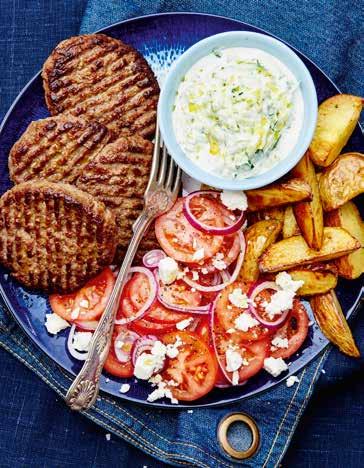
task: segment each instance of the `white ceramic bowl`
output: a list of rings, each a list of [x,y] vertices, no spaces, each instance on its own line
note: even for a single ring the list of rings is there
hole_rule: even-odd
[[[232,31],[209,37],[195,44],[182,54],[172,65],[163,84],[158,105],[158,115],[161,133],[169,152],[183,171],[195,179],[213,187],[229,190],[243,190],[261,187],[273,182],[281,177],[296,165],[307,149],[312,139],[316,124],[317,116],[317,97],[315,87],[310,73],[300,58],[286,45],[278,40],[263,34],[241,31]],[[181,80],[189,69],[199,60],[217,48],[231,48],[238,47],[258,48],[272,55],[278,59],[293,73],[300,85],[304,103],[304,114],[302,127],[296,144],[288,156],[266,172],[256,176],[244,179],[233,179],[223,178],[204,170],[187,157],[178,143],[173,128],[172,113],[177,91]]]

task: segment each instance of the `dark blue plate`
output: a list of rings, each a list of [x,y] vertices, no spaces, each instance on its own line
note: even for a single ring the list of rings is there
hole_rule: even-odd
[[[116,24],[102,30],[106,34],[121,39],[137,48],[147,58],[158,75],[163,74],[170,63],[182,52],[197,41],[214,34],[232,30],[243,30],[267,33],[249,25],[226,18],[202,14],[173,13],[142,17]],[[64,369],[74,375],[82,366],[70,356],[66,349],[67,330],[54,337],[48,334],[44,326],[45,314],[50,312],[47,296],[26,290],[8,276],[6,271],[0,269],[0,291],[8,307],[20,325],[27,334],[44,352]],[[39,72],[26,86],[16,99],[3,121],[0,131],[0,188],[1,194],[10,187],[7,163],[9,150],[31,121],[49,116],[45,103],[41,78]],[[177,405],[178,408],[219,405],[248,397],[269,389],[287,377],[275,379],[263,371],[244,386],[221,390],[217,389],[197,402],[186,405]],[[104,392],[132,401],[153,406],[176,408],[177,407],[166,402],[148,403],[146,399],[151,390],[149,384],[137,383],[134,379],[124,380],[110,377],[108,383],[102,375],[101,388]],[[289,374],[293,374],[311,361],[328,343],[314,323],[310,328],[309,336],[299,353],[290,360]],[[354,311],[363,292],[362,279],[348,283],[341,280],[336,291],[344,310],[348,316]],[[316,86],[319,101],[337,93],[338,89],[320,69],[304,56],[296,51],[305,63],[311,73]],[[358,127],[349,142],[347,150],[363,150],[362,135]],[[119,390],[121,383],[127,381],[132,385],[128,394],[120,395]]]

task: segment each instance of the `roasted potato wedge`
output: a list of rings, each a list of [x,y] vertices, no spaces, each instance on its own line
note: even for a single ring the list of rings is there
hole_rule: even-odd
[[[348,141],[359,119],[363,104],[363,99],[356,96],[342,94],[331,97],[319,105],[317,125],[314,136],[310,146],[310,156],[314,163],[319,166],[327,167],[334,161]]]
[[[337,286],[337,270],[334,265],[326,264],[319,264],[290,270],[289,273],[294,281],[303,280],[304,282],[303,286],[296,292],[299,296],[309,296],[326,293]]]
[[[285,208],[284,215],[282,233],[283,238],[288,238],[294,236],[300,235],[301,233],[300,229],[298,225],[293,211],[293,207],[292,206],[288,206]]]
[[[334,291],[330,291],[330,292],[312,297],[310,301],[311,306],[316,320],[324,335],[333,343],[345,354],[352,357],[359,357],[360,353],[356,345],[350,329],[343,313],[341,307]]]
[[[293,209],[297,223],[306,242],[313,249],[318,250],[321,248],[323,239],[323,212],[318,184],[314,166],[309,156],[309,151],[304,156],[291,172],[293,177],[301,178],[309,184],[312,194],[312,200],[296,203],[293,207]]]
[[[303,180],[294,178],[286,182],[276,183],[259,189],[249,190],[245,192],[248,199],[248,209],[251,211],[258,211],[266,208],[277,207],[302,201],[311,200],[312,198],[311,187]]]
[[[322,248],[318,251],[311,249],[307,244],[302,236],[296,236],[284,239],[270,246],[261,257],[259,264],[259,268],[262,273],[276,272],[285,270],[312,263],[315,263],[334,259],[352,252],[361,247],[360,242],[351,236],[346,230],[339,227],[326,227],[324,230],[323,243]]]
[[[345,229],[355,238],[361,243],[361,248],[352,253],[339,258],[335,262],[339,275],[347,279],[357,279],[364,271],[364,223],[356,206],[353,202],[349,201],[337,209],[325,214],[325,224],[328,226],[341,227]]]
[[[248,217],[249,225],[251,225],[259,221],[268,220],[277,220],[283,223],[284,217],[284,210],[286,209],[282,208],[278,207],[279,208],[274,208],[264,209],[260,211],[250,212],[247,213]]]
[[[282,224],[279,220],[263,220],[254,224],[245,231],[246,249],[243,265],[239,275],[240,280],[249,282],[250,281],[256,281],[259,276],[259,272],[258,259],[269,246],[274,242],[275,242],[281,230]]]
[[[323,171],[319,181],[319,187],[322,204],[325,211],[330,211],[341,206],[356,196],[364,192],[364,154],[358,153],[347,153],[342,155],[329,167]]]

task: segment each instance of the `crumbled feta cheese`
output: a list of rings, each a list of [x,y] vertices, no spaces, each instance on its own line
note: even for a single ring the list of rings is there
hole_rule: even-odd
[[[197,271],[193,271],[192,273],[192,277],[193,281],[198,281],[199,279],[199,275]]]
[[[199,248],[201,249],[196,250],[193,255],[192,260],[195,261],[199,261],[203,259],[205,255],[205,253],[204,248]]]
[[[280,358],[269,357],[264,360],[264,369],[274,377],[278,377],[281,373],[287,370],[288,370],[288,366],[282,358]]]
[[[188,415],[189,414],[193,414],[193,410],[191,409],[189,410],[187,410]]]
[[[235,288],[229,295],[229,301],[236,307],[244,309],[248,308],[248,298],[246,294],[242,292],[242,288]]]
[[[323,369],[320,371],[324,374],[326,374],[326,371]]]
[[[229,372],[233,372],[238,370],[242,366],[243,360],[243,359],[240,353],[232,349],[228,348],[226,351],[225,355],[226,359],[226,370]]]
[[[86,308],[89,308],[89,301],[84,299],[82,299],[79,304],[80,306],[80,307],[88,309]]]
[[[293,307],[293,301],[295,294],[295,292],[287,290],[279,290],[272,295],[269,303],[265,301],[263,304],[268,315],[272,320],[276,314],[277,315],[282,314],[284,311],[289,310]]]
[[[288,291],[297,292],[298,289],[303,286],[304,282],[303,280],[294,281],[291,276],[291,275],[286,272],[282,272],[278,273],[275,280],[276,284],[284,290]]]
[[[130,389],[130,384],[125,383],[123,384],[122,384],[119,390],[119,392],[123,394],[127,393]]]
[[[152,348],[150,353],[143,353],[137,358],[134,369],[134,375],[138,378],[143,380],[147,380],[151,378],[153,374],[154,374],[163,368],[165,358],[167,350],[166,346],[160,341],[155,341]]]
[[[286,382],[286,386],[288,387],[292,387],[294,384],[299,382],[299,381],[298,377],[294,376],[291,376],[287,378]]]
[[[308,324],[309,327],[313,326],[314,322],[315,321],[310,321]]]
[[[206,268],[202,268],[201,270],[202,274],[204,274],[205,275],[209,273],[208,269]]]
[[[181,321],[176,324],[176,328],[179,330],[183,330],[185,329],[190,325],[193,320],[193,318],[191,317],[186,319],[185,319]]]
[[[255,326],[259,325],[259,323],[250,313],[246,312],[241,314],[236,318],[234,322],[236,329],[246,332],[251,328],[255,327]]]
[[[93,334],[90,332],[75,332],[73,339],[73,347],[77,350],[81,352],[84,351],[88,351],[92,337]]]
[[[272,340],[271,343],[275,348],[288,348],[288,338],[283,338],[279,336],[275,336]]]
[[[73,309],[71,313],[71,318],[72,320],[76,320],[79,316],[80,312],[80,308],[78,307],[77,307]]]
[[[110,441],[111,437],[111,433],[110,435],[109,433],[105,435],[106,440],[109,441]]]
[[[179,336],[177,336],[176,339],[175,343],[171,344],[168,344],[166,347],[166,354],[169,358],[173,359],[178,356],[179,350],[178,348],[183,344]]]
[[[177,262],[172,258],[170,257],[165,257],[159,261],[158,268],[159,275],[161,279],[164,284],[170,284],[174,282],[176,280],[179,270]]]
[[[105,383],[109,383],[110,381],[109,377],[108,379],[107,377],[105,380]]]
[[[231,328],[227,330],[228,335],[229,334],[231,334],[235,333],[236,330],[233,328]]]
[[[54,335],[70,326],[70,324],[58,315],[54,313],[50,314],[46,314],[46,317],[45,326],[48,332],[49,333]]]
[[[214,267],[218,270],[225,270],[227,267],[227,265],[225,261],[223,259],[224,257],[221,253],[222,257],[222,258],[218,255],[220,254],[216,254],[216,256],[212,259],[212,263]]]
[[[178,400],[174,398],[169,388],[167,388],[167,384],[162,381],[158,383],[158,387],[150,394],[148,395],[147,400],[147,401],[152,402],[165,397],[169,399],[170,399],[173,404],[178,404]]]
[[[196,288],[192,287],[191,290],[191,292],[194,292],[192,293],[196,292]]]
[[[232,210],[238,209],[244,211],[248,208],[248,204],[246,194],[242,191],[230,191],[224,190],[220,195],[221,200],[224,205],[228,208]]]
[[[238,385],[239,381],[239,373],[238,371],[234,371],[232,375],[232,385]]]

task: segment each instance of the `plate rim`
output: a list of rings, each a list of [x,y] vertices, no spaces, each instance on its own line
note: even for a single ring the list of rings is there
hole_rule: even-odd
[[[193,12],[180,11],[172,12],[156,13],[138,16],[115,22],[93,32],[94,33],[105,33],[109,29],[137,21],[164,16],[176,16],[180,15],[197,16],[217,18],[238,23],[242,25],[253,28],[282,42],[299,54],[314,66],[332,85],[340,94],[342,94],[340,89],[326,73],[313,61],[298,49],[274,34],[264,29],[250,23],[226,16],[199,12]],[[119,399],[140,405],[158,409],[165,409],[184,410],[189,409],[218,407],[230,405],[236,402],[246,400],[265,393],[271,390],[286,380],[287,375],[275,381],[267,388],[253,391],[251,393],[217,402],[189,404],[179,403],[177,406],[170,403],[163,403],[143,401],[124,394],[116,395],[109,393],[104,389],[100,389],[104,394],[112,398],[116,397]],[[29,329],[24,327],[22,323],[18,320],[15,310],[3,288],[2,282],[0,285],[0,295],[3,300],[5,305],[21,329],[41,351],[65,372],[70,376],[77,375],[65,369],[63,364],[53,357],[51,357],[41,342],[37,342]],[[0,137],[15,107],[29,87],[41,76],[42,68],[29,79],[29,80],[21,89],[2,119],[0,126]],[[354,303],[345,315],[349,319],[356,314],[360,307],[361,303],[364,299],[364,285],[362,281],[362,285]],[[308,365],[327,349],[330,343],[325,337],[326,343],[305,363],[303,363],[295,369],[295,373],[299,372]],[[363,134],[363,127],[358,122],[358,126]],[[91,32],[81,34],[93,34]]]

